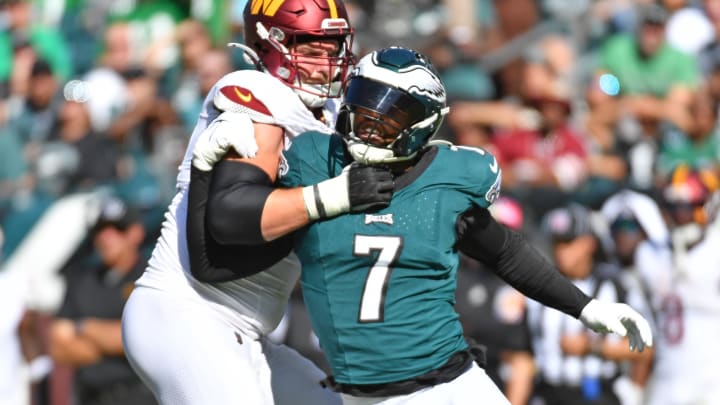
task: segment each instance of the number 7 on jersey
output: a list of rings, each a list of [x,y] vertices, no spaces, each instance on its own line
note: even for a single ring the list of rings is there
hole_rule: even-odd
[[[392,265],[398,257],[402,248],[402,238],[395,236],[378,236],[356,235],[354,241],[354,256],[369,256],[375,251],[379,251],[376,259],[368,273],[363,289],[358,319],[360,323],[382,322],[384,318],[384,305],[388,284],[392,270]]]

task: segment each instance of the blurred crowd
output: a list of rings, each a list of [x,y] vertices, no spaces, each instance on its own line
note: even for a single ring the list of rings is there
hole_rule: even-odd
[[[469,339],[489,347],[487,371],[515,404],[663,404],[720,403],[720,348],[720,308],[720,234],[715,218],[720,202],[720,0],[354,0],[346,2],[356,33],[354,47],[358,56],[380,46],[404,45],[429,55],[447,87],[451,111],[439,136],[457,144],[491,150],[503,168],[503,197],[491,209],[498,220],[521,232],[588,295],[631,304],[655,324],[656,347],[641,354],[629,352],[621,339],[590,333],[575,320],[526,300],[474,260],[462,259],[456,304]],[[226,47],[227,42],[241,42],[243,0],[0,0],[0,303],[0,404],[118,404],[118,398],[133,398],[132,403],[153,403],[123,358],[119,322],[122,307],[157,238],[165,209],[174,192],[176,173],[206,93],[225,73],[249,67],[240,50]],[[298,291],[274,336],[326,368]],[[701,393],[711,402],[692,402],[694,393]],[[689,378],[693,368],[706,370]]]

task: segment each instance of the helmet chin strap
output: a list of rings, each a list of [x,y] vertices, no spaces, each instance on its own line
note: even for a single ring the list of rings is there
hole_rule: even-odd
[[[360,163],[372,165],[372,164],[393,163],[407,161],[413,159],[417,153],[417,151],[407,156],[395,156],[393,150],[374,146],[355,139],[348,139],[346,142],[347,148],[354,160]],[[435,123],[440,118],[449,112],[449,107],[445,107],[438,112],[410,127],[411,130],[429,127]]]
[[[293,90],[300,99],[308,108],[312,109],[322,107],[327,101],[328,97],[315,94],[303,89],[302,87],[311,87],[314,91],[316,88],[319,94],[323,90],[321,89],[329,86],[317,85],[302,84],[299,86],[293,87]]]
[[[341,89],[341,82],[335,81],[327,85],[301,83],[296,79],[296,86],[292,88],[304,104],[310,109],[317,108],[324,106],[331,94],[339,94]],[[311,89],[309,91],[304,89]]]

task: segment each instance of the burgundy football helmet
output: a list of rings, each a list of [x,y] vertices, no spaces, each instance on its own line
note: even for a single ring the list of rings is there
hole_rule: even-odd
[[[714,220],[720,206],[720,179],[712,169],[704,168],[695,168],[686,163],[681,163],[674,168],[668,177],[668,181],[663,190],[663,200],[672,220],[677,227],[692,222],[702,225],[706,225]]]
[[[352,48],[353,30],[349,24],[347,11],[341,0],[249,0],[244,10],[244,26],[245,44],[257,53],[261,67],[293,88],[307,106],[311,108],[322,106],[327,98],[341,97],[343,85],[349,68],[353,61]],[[337,40],[339,48],[337,55],[321,57],[312,57],[320,64],[327,65],[333,73],[328,83],[322,84],[311,84],[303,83],[299,80],[296,60],[298,55],[290,51],[295,44],[319,40]]]

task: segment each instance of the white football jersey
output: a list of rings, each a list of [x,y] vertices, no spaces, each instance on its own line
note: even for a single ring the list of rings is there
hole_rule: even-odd
[[[266,270],[249,277],[222,283],[201,283],[191,276],[186,238],[187,191],[190,178],[192,151],[196,141],[206,128],[221,112],[212,106],[215,94],[223,89],[235,91],[244,105],[265,115],[271,115],[275,124],[285,129],[285,148],[289,147],[292,138],[300,133],[311,130],[332,133],[332,129],[316,119],[292,90],[277,79],[268,74],[257,71],[244,70],[230,73],[218,81],[206,98],[177,177],[177,193],[166,212],[160,236],[145,272],[137,282],[138,285],[159,289],[192,299],[199,300],[216,309],[218,314],[233,326],[242,330],[249,336],[256,337],[272,331],[282,318],[289,296],[299,277],[300,272],[299,261],[292,255]],[[339,105],[337,100],[329,99],[324,111],[326,122],[334,123]]]
[[[654,341],[656,357],[652,379],[648,391],[650,404],[683,404],[720,403],[720,376],[715,365],[720,364],[720,278],[720,232],[711,228],[703,239],[678,257],[670,248],[643,244],[638,248],[636,262],[642,278],[650,290],[651,302],[657,318],[657,328]]]

